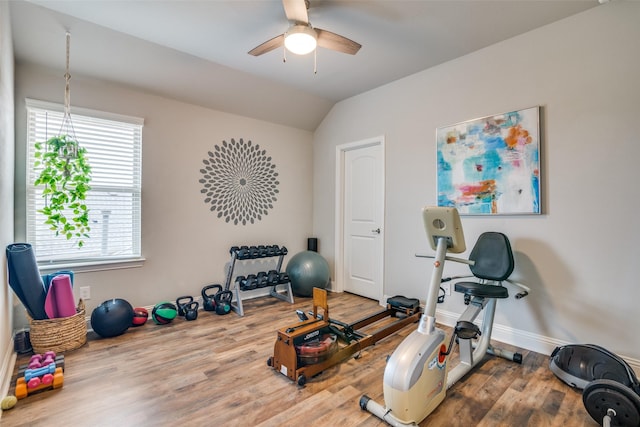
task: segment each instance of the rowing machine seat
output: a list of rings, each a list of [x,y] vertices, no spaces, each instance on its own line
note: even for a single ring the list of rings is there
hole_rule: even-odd
[[[409,309],[414,310],[418,308],[420,304],[418,298],[409,298],[402,296],[398,295],[387,299],[387,304],[391,307],[397,309]]]

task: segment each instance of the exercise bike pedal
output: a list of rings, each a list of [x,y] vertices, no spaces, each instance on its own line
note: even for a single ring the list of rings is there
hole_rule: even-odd
[[[453,347],[453,343],[459,344],[460,339],[466,340],[475,339],[482,334],[481,333],[480,329],[477,325],[472,322],[462,320],[458,321],[455,327],[446,351],[441,351],[441,356],[448,356],[451,352]]]
[[[475,339],[482,334],[481,333],[480,329],[477,325],[472,322],[461,320],[463,321],[458,321],[455,327],[454,331],[454,335],[461,339]]]

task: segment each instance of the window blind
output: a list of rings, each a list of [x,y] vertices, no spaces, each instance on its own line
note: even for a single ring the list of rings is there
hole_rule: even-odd
[[[80,146],[86,149],[86,156],[91,169],[91,188],[85,201],[89,211],[90,237],[84,240],[84,246],[78,249],[74,239],[67,240],[65,236],[56,236],[44,222],[46,217],[39,212],[45,205],[46,199],[42,197],[42,188],[35,187],[34,182],[43,167],[34,168],[35,142],[43,142],[61,133],[64,116],[62,105],[27,99],[28,130],[27,135],[27,241],[33,245],[38,263],[61,263],[68,262],[124,260],[141,257],[141,152],[143,119],[83,109],[73,109],[71,113],[72,128],[67,133],[73,132]]]

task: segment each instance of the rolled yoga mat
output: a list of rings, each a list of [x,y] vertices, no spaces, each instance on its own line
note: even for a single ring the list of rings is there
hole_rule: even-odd
[[[74,281],[74,272],[70,270],[60,270],[53,273],[42,275],[43,283],[44,281],[45,292],[48,292],[52,279],[57,276],[63,274],[68,274],[70,277],[71,282],[71,286],[73,287]]]
[[[9,284],[25,307],[30,316],[35,320],[48,319],[44,307],[46,295],[42,278],[39,272],[34,252],[31,245],[27,243],[15,243],[7,246],[6,251]]]
[[[46,296],[45,303],[45,312],[50,319],[57,318],[63,318],[72,316],[76,314],[76,311],[74,303],[74,298],[71,283],[70,276],[66,274],[61,274],[54,277],[53,278]]]

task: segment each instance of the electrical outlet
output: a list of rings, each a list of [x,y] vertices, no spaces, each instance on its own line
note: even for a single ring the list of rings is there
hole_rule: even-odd
[[[450,283],[446,282],[447,283],[441,283],[440,286],[444,291],[445,293],[445,295],[450,296],[451,294],[451,288]]]
[[[88,286],[84,286],[86,287],[81,287],[79,288],[80,292],[80,298],[84,300],[88,300],[91,298],[90,291],[90,287]]]

